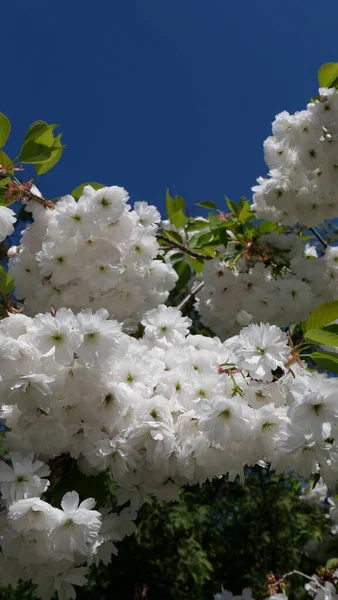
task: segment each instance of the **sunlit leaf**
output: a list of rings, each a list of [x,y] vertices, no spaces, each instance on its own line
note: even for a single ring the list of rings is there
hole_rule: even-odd
[[[9,119],[2,113],[0,113],[0,148],[4,146],[6,143],[8,139],[11,129],[11,125]]]

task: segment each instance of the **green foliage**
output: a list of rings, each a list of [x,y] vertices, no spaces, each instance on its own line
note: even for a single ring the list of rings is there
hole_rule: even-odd
[[[179,228],[184,226],[187,221],[187,218],[184,213],[185,207],[185,203],[184,199],[180,196],[176,196],[174,200],[171,196],[168,188],[167,190],[166,195],[166,208],[169,220],[175,227]]]
[[[320,547],[320,558],[326,560],[337,555],[337,549],[323,545],[332,524],[325,518],[326,508],[306,504],[298,501],[303,482],[291,472],[285,476],[278,476],[256,467],[247,471],[245,483],[229,482],[225,478],[182,490],[180,496],[180,502],[170,503],[155,500],[146,502],[140,510],[136,534],[124,540],[119,546],[118,557],[113,557],[111,565],[92,571],[91,590],[81,590],[80,599],[88,600],[93,598],[123,600],[211,600],[222,586],[238,594],[246,585],[254,589],[254,597],[260,600],[266,597],[261,591],[265,589],[266,575],[271,570],[279,576],[295,568],[307,573],[314,572],[318,564],[315,558],[309,555],[307,547],[310,543]],[[305,597],[302,581],[296,581],[296,599]]]
[[[321,66],[318,72],[318,79],[319,87],[333,87],[337,88],[338,84],[338,63],[331,62],[333,63],[326,63]]]
[[[6,143],[8,139],[11,129],[11,125],[9,119],[2,113],[0,113],[0,148],[2,148]]]
[[[27,141],[22,147],[20,151],[20,158],[21,162],[31,164],[43,162],[51,157],[51,148],[43,144],[38,143],[34,141]]]
[[[80,185],[74,189],[71,193],[72,196],[76,199],[80,198],[83,193],[83,190],[85,186],[89,185],[95,190],[101,189],[101,188],[105,187],[104,185],[96,182],[87,182]]]
[[[49,170],[58,162],[61,157],[64,147],[61,143],[61,134],[54,136],[54,129],[59,126],[55,124],[49,124],[43,121],[35,121],[28,129],[25,135],[20,151],[20,161],[29,164],[34,164],[37,175],[41,175]]]
[[[192,272],[191,268],[188,263],[183,260],[180,261],[174,264],[174,268],[176,271],[179,277],[178,281],[176,283],[176,288],[178,292],[184,289],[187,285],[191,278]]]
[[[15,287],[14,280],[8,272],[4,270],[4,269],[1,265],[0,268],[0,293],[7,296],[9,294],[13,291],[14,287]]]
[[[338,346],[338,335],[321,329],[311,329],[305,333],[304,338],[307,341],[313,342],[322,345],[332,346],[334,347]]]
[[[201,202],[197,202],[196,205],[201,207],[216,210],[218,210],[218,207],[216,203],[212,201],[203,201]]]
[[[312,329],[320,329],[338,319],[338,301],[335,300],[324,303],[319,306],[315,308],[309,316],[305,323],[305,331],[308,332]]]
[[[332,373],[338,373],[338,353],[328,352],[320,352],[316,351],[311,354],[311,358],[314,362],[317,365],[321,368],[326,370]],[[338,335],[337,338],[338,340]]]
[[[5,172],[9,172],[13,171],[14,167],[13,161],[10,158],[4,151],[0,150],[0,164],[2,168]]]

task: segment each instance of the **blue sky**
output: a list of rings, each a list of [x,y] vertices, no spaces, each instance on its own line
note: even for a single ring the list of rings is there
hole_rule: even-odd
[[[2,79],[0,108],[12,121],[13,131],[8,151],[15,155],[28,124],[37,119],[60,124],[66,149],[58,166],[38,180],[38,184],[47,198],[68,193],[79,184],[88,181],[98,181],[108,185],[122,185],[128,189],[132,201],[146,200],[163,209],[166,187],[185,197],[190,208],[197,201],[211,199],[222,205],[224,193],[236,201],[242,194],[248,196],[257,176],[266,174],[261,145],[269,133],[274,115],[284,109],[291,111],[302,108],[316,91],[316,74],[321,63],[338,60],[337,24],[338,0],[316,2],[312,0],[236,0],[99,0],[95,2],[71,0],[13,0],[2,9]]]

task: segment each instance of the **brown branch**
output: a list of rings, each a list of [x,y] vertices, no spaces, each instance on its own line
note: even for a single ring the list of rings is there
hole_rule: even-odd
[[[42,197],[38,196],[27,189],[21,188],[20,191],[20,196],[25,198],[30,201],[32,200],[35,201],[44,206],[44,208],[54,210],[55,206],[53,202],[49,200],[47,200]]]
[[[160,240],[164,241],[170,246],[179,249],[180,251],[185,253],[196,259],[201,258],[205,260],[210,260],[212,257],[199,253],[193,251],[178,242],[174,241],[175,240],[170,239],[164,235],[158,233],[157,238]]]

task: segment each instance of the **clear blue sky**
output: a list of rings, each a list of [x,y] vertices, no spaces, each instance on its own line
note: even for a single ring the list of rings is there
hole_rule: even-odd
[[[58,166],[39,179],[38,184],[47,198],[66,194],[83,181],[98,181],[108,185],[123,185],[130,192],[132,201],[146,200],[162,208],[166,187],[184,196],[191,207],[195,201],[210,199],[222,204],[224,193],[236,201],[241,194],[248,196],[257,176],[266,174],[261,144],[269,133],[274,115],[284,109],[291,111],[302,108],[316,91],[316,73],[322,62],[338,61],[338,0],[282,0],[98,0],[94,2],[71,0],[13,0],[2,5],[1,30],[1,85],[0,108],[12,120],[13,132],[9,150],[15,154],[27,126],[36,119],[60,124],[66,149]]]

